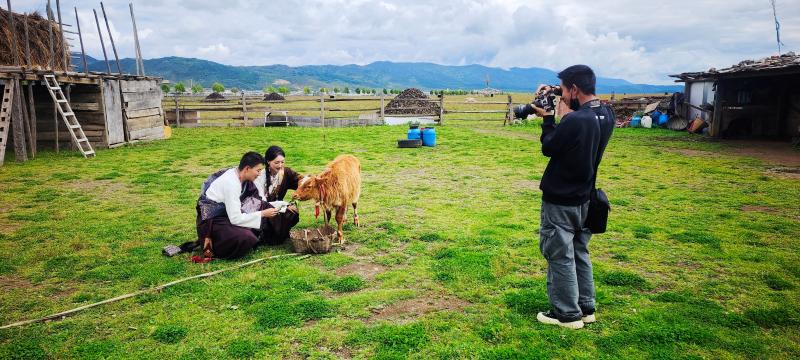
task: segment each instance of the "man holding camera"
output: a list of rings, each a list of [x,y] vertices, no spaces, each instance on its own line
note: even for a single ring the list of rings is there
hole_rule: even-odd
[[[547,288],[551,311],[538,313],[537,320],[546,324],[552,324],[579,330],[586,323],[595,322],[595,293],[591,261],[589,257],[588,246],[592,234],[586,225],[589,207],[590,194],[595,187],[596,171],[613,130],[615,116],[610,107],[601,104],[595,93],[596,78],[592,69],[584,65],[573,65],[558,74],[561,83],[560,87],[541,86],[536,94],[548,96],[561,95],[559,112],[562,116],[561,121],[556,125],[553,106],[543,108],[536,105],[545,104],[555,105],[540,96],[534,104],[525,106],[543,118],[541,141],[543,154],[550,159],[540,183],[542,194],[540,237],[540,251],[547,261]]]

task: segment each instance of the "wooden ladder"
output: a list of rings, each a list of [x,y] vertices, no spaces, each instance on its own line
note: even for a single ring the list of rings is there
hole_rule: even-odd
[[[59,84],[56,79],[55,75],[43,75],[45,84],[53,100],[57,106],[59,113],[71,135],[73,142],[85,158],[94,157],[95,153],[91,145],[75,115]],[[59,136],[58,129],[55,129],[55,136]]]
[[[11,129],[11,114],[16,81],[9,80],[5,81],[0,108],[0,166],[4,163],[5,154],[8,136],[8,134]]]

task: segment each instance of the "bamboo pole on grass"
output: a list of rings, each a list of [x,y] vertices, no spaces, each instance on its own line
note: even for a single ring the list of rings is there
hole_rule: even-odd
[[[310,255],[299,256],[301,254],[283,254],[257,259],[230,267],[184,278],[160,285],[155,287],[126,294],[91,304],[54,314],[35,319],[20,321],[2,326],[0,326],[0,330],[53,320],[62,319],[75,314],[84,310],[134,297],[142,294],[159,292],[169,287],[191,280],[196,279],[207,278],[225,272],[256,264],[267,260],[271,260],[286,257],[294,257],[298,255],[298,260],[307,259]]]

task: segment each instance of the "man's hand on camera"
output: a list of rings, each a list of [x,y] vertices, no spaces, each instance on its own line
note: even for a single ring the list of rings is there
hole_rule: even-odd
[[[531,106],[533,109],[537,117],[543,117],[547,115],[553,115],[553,113],[551,112],[549,112],[544,109],[531,104]]]
[[[569,113],[573,112],[572,108],[571,110],[568,103],[561,98],[561,99],[558,104],[557,110],[561,117],[562,117]]]

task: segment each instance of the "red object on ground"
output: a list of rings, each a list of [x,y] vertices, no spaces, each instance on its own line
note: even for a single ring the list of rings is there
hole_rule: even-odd
[[[194,263],[207,263],[213,261],[213,258],[207,257],[203,257],[195,255],[191,257],[191,261]]]

